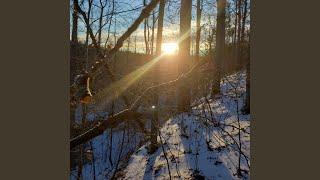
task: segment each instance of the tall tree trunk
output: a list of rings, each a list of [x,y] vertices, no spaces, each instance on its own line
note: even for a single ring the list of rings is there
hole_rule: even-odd
[[[201,25],[202,6],[202,0],[197,0],[196,13],[196,35],[195,52],[195,59],[197,63],[200,59],[200,44],[201,32],[201,28],[200,23]],[[198,95],[196,94],[201,91],[202,87],[197,85],[195,86],[193,86],[192,91],[194,95]],[[192,80],[194,84],[199,84],[200,77],[198,73]],[[194,97],[193,94],[192,97]]]
[[[237,36],[237,40],[236,55],[237,65],[240,66],[240,62],[241,56],[240,58],[241,46],[241,16],[242,16],[241,14],[242,0],[238,0],[237,14],[238,18],[236,19],[238,19]]]
[[[147,37],[147,33],[148,23],[148,17],[146,17],[144,21],[144,34],[145,48],[145,53],[148,54],[149,54],[149,44],[148,39],[149,37]],[[143,5],[146,6],[146,0],[143,0]],[[149,33],[148,35],[149,36]]]
[[[212,97],[217,94],[220,93],[220,81],[222,76],[223,70],[223,68],[222,63],[224,59],[225,49],[225,14],[226,0],[217,0],[217,19],[216,46],[216,51],[214,61],[215,68],[214,71],[214,79],[212,93]]]
[[[155,17],[155,11],[153,11],[152,16],[152,26],[151,41],[151,46],[150,44],[151,48],[151,53],[149,54],[153,55],[154,53],[154,32],[156,20]]]
[[[244,40],[245,34],[245,28],[247,13],[247,8],[248,0],[244,0],[244,8],[242,18],[242,22],[241,37],[241,42],[245,41]]]
[[[242,111],[244,115],[245,114],[250,114],[250,82],[251,78],[250,73],[250,47],[248,49],[248,55],[249,53],[248,57],[249,57],[247,60],[246,58],[246,64],[247,62],[246,67],[246,94],[245,105]],[[249,36],[249,45],[250,43],[250,34]]]
[[[101,42],[102,28],[103,15],[104,11],[105,5],[103,5],[102,0],[99,0],[100,4],[100,11],[99,22],[98,37],[98,44],[100,48],[101,46]]]
[[[156,90],[155,89],[154,96],[154,100],[153,104],[155,107],[153,110],[153,118],[151,122],[151,138],[150,153],[152,153],[156,150],[157,146],[157,139],[159,120],[158,116],[159,104],[158,100],[159,98],[159,92]],[[164,12],[165,6],[165,0],[160,0],[159,11],[159,15],[157,32],[156,47],[156,56],[160,56],[161,54],[162,37],[163,27]],[[156,64],[154,68],[154,72],[153,77],[154,75],[154,80],[155,84],[159,83],[159,73],[160,69],[159,64]]]
[[[192,0],[181,0],[180,21],[180,33],[179,54],[179,73],[181,74],[185,72],[187,68],[187,63],[190,59],[190,38],[191,20],[191,16]],[[189,88],[186,82],[179,82],[178,89],[178,109],[180,112],[184,112],[189,111],[190,107],[190,93]]]
[[[240,0],[235,0],[235,9],[234,18],[235,18],[234,25],[233,39],[234,51],[236,47],[237,34],[237,30],[238,18],[237,12],[238,2]]]
[[[134,52],[136,55],[137,51],[137,36],[135,36],[134,43],[135,41],[134,48]]]
[[[201,3],[202,3],[201,0],[197,0],[197,6],[196,17],[197,15],[196,24],[196,47],[195,54],[197,61],[199,61],[199,57],[200,45],[201,29],[200,25],[201,19],[202,10]]]
[[[83,161],[84,145],[83,143],[79,148],[80,148],[80,158],[78,167],[78,171],[77,178],[78,180],[83,179],[80,177],[82,177]],[[81,105],[82,111],[81,127],[84,129],[85,127],[86,118],[87,112],[87,106],[84,104]]]
[[[78,13],[75,3],[76,5],[76,0],[73,0],[73,6],[72,21],[73,22],[72,27],[72,37],[71,37],[72,39],[71,40],[73,44],[76,44],[78,41]]]
[[[241,44],[240,49],[240,54],[241,64],[244,62],[241,60],[245,60],[246,57],[244,53],[246,48],[247,48],[245,41],[245,28],[247,13],[247,6],[248,0],[244,0],[244,4],[242,17],[242,21],[241,36],[240,40]]]
[[[243,112],[245,114],[250,114],[250,59],[247,60],[246,69],[246,95],[245,104]]]
[[[92,4],[93,0],[88,0],[89,5],[88,3],[88,9],[87,16],[89,23],[87,24],[86,37],[85,44],[88,45],[89,36],[89,32],[90,20],[91,14],[90,16],[91,12]]]

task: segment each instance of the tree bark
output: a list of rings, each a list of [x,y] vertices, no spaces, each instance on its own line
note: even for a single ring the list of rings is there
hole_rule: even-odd
[[[124,41],[137,29],[140,24],[144,19],[144,18],[148,17],[150,12],[155,8],[159,1],[160,0],[152,0],[142,11],[138,18],[134,22],[122,36],[118,40],[114,47],[106,55],[101,52],[94,35],[91,28],[89,26],[89,34],[92,40],[92,42],[98,53],[98,57],[101,58],[100,63],[97,63],[91,67],[89,74],[93,76],[97,73],[100,68],[106,67],[107,72],[110,76],[112,81],[114,82],[116,81],[115,77],[110,68],[107,61],[103,62],[103,60],[108,60],[116,52],[122,47]],[[101,134],[108,128],[116,126],[122,122],[129,119],[136,119],[139,114],[134,112],[130,110],[131,108],[125,110],[113,116],[108,118],[107,120],[84,133],[70,140],[70,147],[71,149],[80,144],[84,143],[93,138]],[[75,0],[75,7],[80,14],[81,14],[85,22],[88,26],[89,21],[84,11],[79,6],[78,0]],[[130,107],[129,102],[126,96],[122,96],[127,106]],[[133,103],[133,107],[137,106],[137,102]],[[138,124],[140,122],[137,120]]]
[[[237,30],[237,39],[236,54],[236,58],[238,66],[240,65],[240,61],[241,57],[240,58],[241,50],[241,19],[242,15],[241,14],[242,0],[238,0],[237,14],[238,18],[236,19],[238,19]]]
[[[224,59],[225,47],[225,14],[226,0],[217,0],[217,21],[216,46],[216,51],[214,61],[215,68],[214,73],[214,79],[213,86],[212,95],[215,95],[220,93],[220,81],[222,76],[223,70],[223,68],[222,63]]]
[[[153,55],[154,55],[154,32],[156,20],[155,17],[155,13],[153,10],[152,17],[152,28],[151,37],[150,54]]]
[[[248,0],[244,0],[244,10],[242,18],[242,22],[241,37],[241,42],[244,42],[245,32],[245,28],[247,13],[247,8]]]
[[[86,23],[87,27],[86,35],[86,39],[85,42],[86,46],[88,46],[89,34],[90,22],[91,14],[92,4],[93,0],[88,0],[89,5],[88,6],[88,10],[87,15],[88,23]]]
[[[147,29],[148,27],[148,32],[149,32],[148,23],[148,18],[149,17],[145,18],[144,23],[144,34],[145,48],[145,54],[149,54],[149,44],[148,40],[149,36],[149,33],[148,34],[148,38],[147,35]],[[146,6],[146,0],[143,0],[143,5]]]
[[[159,97],[159,93],[156,89],[154,92],[154,100],[153,104],[155,107],[153,110],[153,119],[151,122],[151,140],[150,151],[148,152],[152,153],[156,150],[157,146],[157,137],[159,121],[158,113],[159,107],[159,103],[158,101]],[[163,27],[164,12],[165,6],[165,0],[160,0],[159,11],[158,27],[157,32],[156,51],[156,56],[160,56],[161,54],[162,37]],[[160,69],[159,64],[156,64],[154,68],[154,72],[153,77],[154,75],[154,80],[155,84],[158,84],[159,82],[159,77],[158,79]]]
[[[78,12],[76,6],[76,0],[73,0],[73,6],[72,21],[73,22],[72,27],[72,38],[71,40],[73,44],[76,44],[78,41]]]
[[[100,4],[100,10],[99,23],[98,38],[98,44],[100,48],[101,46],[101,42],[102,28],[103,15],[104,11],[105,5],[103,5],[102,0],[99,0]]]
[[[179,54],[179,70],[178,70],[180,74],[184,73],[187,69],[187,63],[190,59],[190,40],[191,18],[191,14],[192,0],[181,0],[180,21],[180,33]],[[189,111],[190,107],[190,93],[189,88],[186,82],[180,82],[178,86],[178,109],[180,112],[184,112]]]
[[[100,135],[108,128],[113,128],[120,124],[121,123],[127,120],[133,119],[137,119],[140,116],[139,113],[136,113],[130,110],[124,110],[108,118],[104,121],[103,122],[98,124],[84,133],[70,140],[70,149],[71,149],[90,140],[91,139]]]
[[[247,62],[246,67],[246,96],[244,109],[242,110],[243,114],[250,114],[250,84],[251,84],[250,82],[251,78],[250,73],[250,58],[248,58],[246,64]],[[250,56],[250,48],[248,48],[248,53]],[[250,35],[249,37],[249,45],[250,43]]]
[[[200,46],[201,28],[200,25],[201,21],[201,17],[202,11],[201,2],[202,4],[201,0],[197,0],[197,10],[196,17],[197,15],[196,26],[196,49],[195,53],[197,61],[199,61],[200,55],[199,56]]]

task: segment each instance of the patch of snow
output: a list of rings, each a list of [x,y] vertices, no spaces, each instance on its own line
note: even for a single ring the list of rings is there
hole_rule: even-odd
[[[234,179],[249,179],[250,153],[250,115],[241,115],[240,110],[243,107],[245,90],[245,71],[229,76],[223,80],[221,86],[222,96],[208,104],[204,102],[193,109],[192,115],[182,114],[176,116],[169,119],[161,129],[161,137],[164,142],[164,148],[169,160],[169,165],[172,179],[193,179],[192,175],[196,172],[207,179],[217,180]],[[132,155],[127,167],[124,171],[125,175],[122,179],[169,179],[169,172],[167,166],[167,162],[161,147],[153,154],[149,155],[144,145],[136,154]],[[242,130],[240,134],[242,152],[248,160],[241,154],[240,164],[242,171],[242,177],[237,177],[237,172],[239,160],[239,149],[237,144],[239,144],[239,125]],[[212,119],[220,123],[220,128],[212,125]],[[160,136],[157,141],[160,142]],[[210,112],[211,107],[212,113]]]

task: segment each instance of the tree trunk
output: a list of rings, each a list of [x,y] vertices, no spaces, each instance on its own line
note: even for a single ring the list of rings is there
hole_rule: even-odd
[[[88,10],[87,16],[88,20],[87,29],[86,33],[86,37],[85,44],[88,45],[89,35],[89,29],[90,23],[90,19],[91,15],[90,17],[92,5],[93,0],[89,0],[88,3],[89,1]]]
[[[147,37],[148,20],[148,17],[146,17],[144,21],[144,34],[145,48],[145,53],[148,54],[149,54],[149,45],[148,38],[150,37]],[[146,0],[143,0],[143,5],[146,6]]]
[[[245,105],[242,111],[244,115],[245,114],[250,114],[250,78],[251,80],[250,73],[250,58],[248,58],[246,64],[247,62],[246,67],[246,94]],[[250,48],[248,48],[248,53],[250,56]],[[250,43],[250,35],[249,37],[249,45]]]
[[[180,22],[180,33],[179,54],[179,70],[178,70],[180,74],[184,73],[187,69],[187,63],[190,59],[190,40],[191,18],[191,14],[192,0],[181,0]],[[180,82],[178,86],[178,110],[181,112],[185,112],[189,110],[190,108],[190,93],[189,88],[186,82]]]
[[[151,47],[150,52],[151,50],[150,54],[153,55],[154,53],[154,36],[155,22],[156,21],[155,18],[155,13],[153,10],[152,19],[152,25],[151,40],[151,45],[150,45]]]
[[[216,51],[214,61],[215,68],[214,73],[214,80],[213,84],[212,95],[216,95],[216,94],[220,93],[220,81],[222,76],[223,70],[223,68],[222,63],[224,59],[225,47],[225,14],[226,0],[217,0],[217,19],[216,46]]]
[[[246,67],[246,96],[245,105],[244,114],[250,114],[250,60],[248,60]]]
[[[137,51],[137,36],[135,36],[134,43],[135,41],[134,48],[134,52],[136,55]]]
[[[98,1],[100,2],[100,7],[101,5],[100,10],[99,23],[98,38],[98,44],[100,48],[101,46],[101,40],[102,28],[102,24],[104,9],[105,6],[103,5],[102,0]]]
[[[73,4],[74,8],[73,6],[72,20],[73,24],[72,25],[72,40],[71,40],[73,44],[76,44],[78,41],[78,13],[75,3],[76,5],[76,0],[73,0]]]
[[[155,152],[158,143],[157,142],[157,138],[159,121],[158,114],[159,104],[158,100],[159,98],[159,94],[157,90],[155,90],[154,96],[154,100],[153,104],[155,107],[153,110],[153,119],[151,122],[151,140],[150,151],[148,152],[152,153]],[[159,15],[157,32],[156,51],[156,56],[160,56],[161,54],[162,37],[163,27],[164,12],[165,6],[165,0],[160,0],[159,11]],[[159,64],[156,64],[154,68],[154,78],[155,84],[158,84],[159,83],[159,79],[158,78],[160,69]]]
[[[243,64],[243,60],[244,61],[246,57],[245,54],[245,50],[247,46],[246,47],[245,38],[245,26],[246,22],[247,10],[247,0],[244,0],[244,4],[242,18],[242,24],[241,33],[240,44],[241,42],[240,50],[240,54],[241,64]]]
[[[244,10],[242,18],[242,24],[241,35],[241,39],[242,43],[244,41],[245,33],[245,26],[247,14],[247,6],[248,0],[244,0]]]
[[[233,43],[235,49],[236,46],[237,32],[238,17],[237,14],[238,0],[235,0],[235,13],[234,17],[235,15],[234,19],[235,18],[234,26]]]
[[[241,16],[242,16],[241,14],[242,0],[238,0],[237,14],[238,18],[236,19],[238,19],[237,36],[237,40],[236,55],[237,65],[240,66],[240,62],[241,56],[240,58],[241,50]]]
[[[201,5],[201,0],[197,0],[197,10],[196,17],[197,15],[196,26],[196,50],[195,52],[196,60],[199,61],[199,57],[200,45],[201,29],[200,25],[201,19],[202,10]]]
[[[84,133],[70,140],[70,149],[74,148],[74,147],[84,143],[93,138],[103,133],[107,128],[111,128],[116,126],[120,123],[127,120],[131,119],[135,119],[139,122],[138,115],[139,117],[139,113],[135,113],[128,109],[120,112],[113,117],[107,118],[107,120],[101,124],[96,126]],[[105,59],[112,56],[122,47],[124,40],[128,38],[138,27],[140,24],[156,6],[160,0],[152,0],[141,12],[139,16],[123,35],[120,37],[115,45],[106,55],[107,57],[100,51],[96,39],[90,27],[89,30],[89,34],[91,38],[92,42],[98,53],[98,57]],[[116,79],[110,68],[108,64],[104,62],[105,63],[100,63],[91,67],[90,75],[94,77],[97,72],[102,68],[106,68],[107,72],[110,76],[111,80],[115,83]],[[85,13],[79,5],[77,0],[75,0],[75,6],[78,11],[82,16],[86,24],[89,24],[89,21]],[[122,95],[126,105],[129,107],[129,102],[126,96]],[[134,103],[133,107],[137,106],[137,103]]]

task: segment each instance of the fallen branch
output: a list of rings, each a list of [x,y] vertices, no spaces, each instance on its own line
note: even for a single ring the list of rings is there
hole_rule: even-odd
[[[110,59],[122,46],[124,41],[137,29],[140,24],[150,13],[156,6],[159,1],[160,0],[153,0],[144,8],[139,16],[129,28],[118,40],[114,48],[109,51],[111,52],[106,52],[102,53],[96,39],[91,27],[90,28],[89,20],[86,14],[81,8],[79,5],[78,1],[75,1],[75,7],[77,10],[82,16],[88,28],[88,30],[92,43],[97,51],[99,60],[93,65],[88,73],[90,77],[94,78],[97,74],[98,70],[102,68],[103,67],[105,67],[107,71],[106,71],[112,81],[112,82],[116,82],[116,78],[114,74],[109,66],[107,61],[106,60]],[[124,95],[122,95],[122,97],[128,109],[129,105],[129,101],[128,98]],[[141,121],[137,123],[141,124]]]
[[[96,74],[102,67],[106,67],[109,72],[110,68],[106,60],[110,59],[122,46],[124,41],[135,31],[143,20],[148,17],[151,12],[156,6],[158,4],[160,0],[152,0],[141,12],[139,16],[134,22],[127,30],[117,41],[117,42],[113,48],[108,52],[102,53],[93,33],[92,28],[89,26],[88,29],[91,40],[92,38],[92,43],[97,50],[100,61],[97,61],[91,68],[89,74],[93,76],[93,78]],[[89,19],[87,18],[86,14],[81,8],[78,3],[79,2],[75,2],[75,7],[82,16],[87,26],[89,25]]]
[[[189,77],[196,68],[200,66],[205,62],[203,61],[204,62],[199,62],[192,67],[188,72],[183,74],[176,79],[171,81],[152,86],[148,88],[139,96],[138,97],[130,107],[129,105],[130,108],[124,110],[108,118],[104,121],[103,122],[96,125],[95,126],[84,133],[70,140],[70,147],[71,149],[90,140],[91,139],[100,135],[108,128],[115,127],[121,123],[126,120],[135,119],[139,120],[144,114],[136,112],[141,103],[142,98],[149,92],[154,89],[166,86],[175,84],[179,81],[184,80]],[[138,124],[141,128],[143,125],[142,123],[138,121]]]
[[[81,144],[85,143],[90,140],[100,135],[108,128],[113,128],[117,126],[126,120],[135,119],[139,118],[141,115],[141,114],[134,112],[130,110],[126,109],[126,110],[120,112],[108,118],[104,121],[100,123],[99,123],[84,133],[70,140],[70,149],[72,149],[77,146]]]
[[[82,16],[88,28],[88,31],[93,45],[97,51],[99,60],[93,65],[92,64],[91,68],[88,73],[93,78],[96,76],[100,69],[104,67],[106,68],[108,74],[113,82],[117,81],[116,80],[115,76],[108,64],[108,60],[122,47],[123,43],[138,27],[142,21],[146,18],[147,18],[151,11],[155,8],[159,1],[160,0],[153,0],[144,8],[139,16],[123,35],[119,38],[116,44],[109,52],[105,51],[102,53],[96,39],[91,27],[90,26],[89,20],[86,14],[81,8],[79,5],[78,1],[75,1],[75,7],[77,10]],[[123,97],[127,105],[129,100],[125,97]]]

